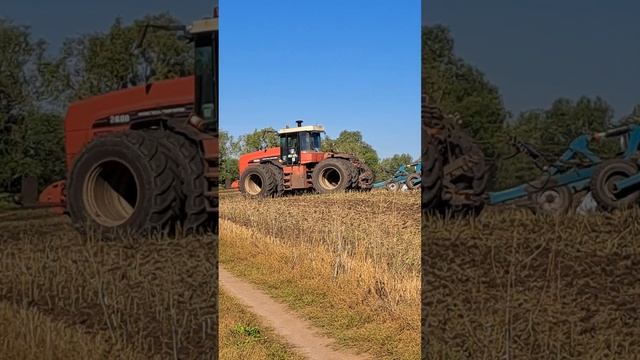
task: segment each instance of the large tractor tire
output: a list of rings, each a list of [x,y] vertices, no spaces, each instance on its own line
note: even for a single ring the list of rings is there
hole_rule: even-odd
[[[281,197],[284,193],[284,176],[282,168],[272,163],[266,164],[271,172],[275,183],[273,192],[272,197]]]
[[[479,213],[485,204],[485,196],[489,174],[482,150],[459,127],[454,119],[444,115],[438,108],[428,103],[423,98],[422,121],[423,140],[422,147],[423,170],[422,175],[422,209],[428,213],[475,214]]]
[[[640,189],[632,189],[622,192],[615,191],[615,183],[638,173],[638,167],[632,162],[620,159],[613,159],[600,164],[592,176],[591,185],[592,194],[601,209],[608,211],[619,209],[629,208],[637,203],[640,197]]]
[[[206,206],[207,200],[205,196],[205,190],[207,187],[207,181],[204,175],[204,161],[200,152],[196,144],[181,135],[168,131],[154,130],[150,132],[167,151],[167,155],[176,165],[179,175],[179,179],[181,203],[179,220],[182,231],[186,234],[196,233],[206,231],[211,231],[214,225],[217,220],[212,213],[207,212]]]
[[[422,159],[423,163],[422,180],[422,209],[429,211],[438,211],[441,207],[442,199],[443,165],[444,161],[443,148],[442,144],[439,138],[434,135],[442,130],[442,115],[436,107],[424,103],[423,98],[422,119]]]
[[[156,233],[165,234],[173,231],[176,219],[178,204],[177,170],[171,161],[165,156],[158,143],[150,134],[138,131],[127,131],[102,137],[89,143],[75,161],[69,177],[68,190],[68,204],[71,221],[76,228],[84,233],[88,231],[106,239],[111,239],[123,236],[147,235]]]
[[[375,176],[371,168],[362,162],[359,162],[356,166],[358,171],[357,186],[358,189],[364,191],[368,191],[372,189],[375,178]]]
[[[345,191],[353,187],[357,186],[358,177],[358,173],[354,165],[349,160],[338,158],[330,158],[322,161],[317,165],[315,167],[312,173],[313,188],[319,193],[324,194]]]
[[[272,197],[278,193],[278,186],[276,177],[272,168],[274,165],[266,164],[260,164],[258,165],[249,166],[243,173],[240,178],[239,185],[241,193],[242,193],[251,197]]]

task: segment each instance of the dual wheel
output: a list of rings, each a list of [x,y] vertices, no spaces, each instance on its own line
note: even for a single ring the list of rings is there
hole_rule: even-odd
[[[331,158],[321,161],[313,170],[311,178],[313,189],[319,193],[327,193],[342,192],[351,189],[357,189],[362,181],[362,175],[355,165],[346,159],[336,158]],[[284,176],[281,168],[274,164],[266,163],[249,166],[242,174],[239,182],[240,190],[243,193],[253,197],[275,197],[284,194]],[[306,181],[306,169],[302,174],[291,174],[291,176],[298,176],[305,177],[303,180]]]
[[[215,219],[206,210],[204,163],[196,145],[181,136],[168,131],[156,130],[141,130],[123,132],[100,137],[89,143],[75,159],[68,181],[68,208],[73,225],[82,232],[90,231],[104,238],[114,238],[125,235],[169,234],[180,228],[185,233],[212,230]]]

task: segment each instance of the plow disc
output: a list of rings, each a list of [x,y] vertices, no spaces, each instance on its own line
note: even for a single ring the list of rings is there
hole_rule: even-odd
[[[422,196],[422,206],[424,211],[439,213],[477,213],[482,209],[485,203],[485,196],[489,173],[485,161],[484,155],[479,147],[461,130],[452,117],[446,116],[436,107],[423,101],[422,113],[423,143],[422,142],[424,168],[422,174],[423,191]]]

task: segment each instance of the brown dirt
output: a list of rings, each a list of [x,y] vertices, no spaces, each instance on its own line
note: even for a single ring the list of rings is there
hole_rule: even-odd
[[[311,323],[297,316],[286,306],[270,297],[253,285],[237,277],[220,267],[219,272],[220,283],[224,290],[245,305],[254,313],[265,320],[266,324],[295,347],[296,350],[310,359],[327,360],[340,359],[349,360],[368,359],[363,355],[356,355],[343,350],[337,350],[333,348],[334,341],[327,337],[320,334],[319,330],[312,326]]]

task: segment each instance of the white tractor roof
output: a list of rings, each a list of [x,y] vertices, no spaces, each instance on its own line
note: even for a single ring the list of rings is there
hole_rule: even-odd
[[[218,30],[218,18],[205,18],[207,19],[198,20],[194,21],[188,28],[189,33],[193,34],[209,32],[213,32]]]
[[[323,126],[315,125],[311,125],[307,126],[293,127],[289,128],[281,129],[277,132],[280,134],[283,134],[301,132],[325,132],[325,130]]]

